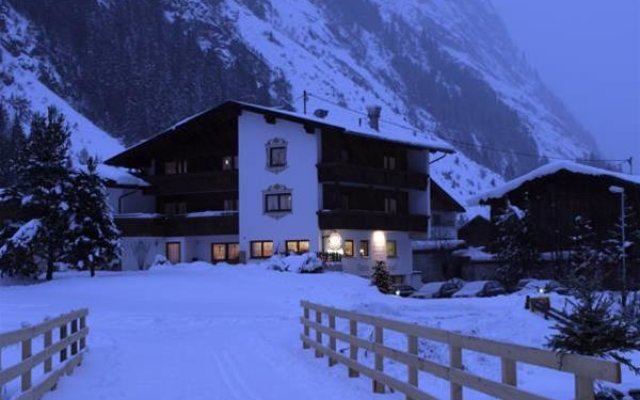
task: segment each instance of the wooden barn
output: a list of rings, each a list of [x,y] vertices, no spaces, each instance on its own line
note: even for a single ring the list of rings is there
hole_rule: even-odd
[[[621,216],[621,194],[612,192],[611,186],[624,190],[625,205],[635,211],[635,215],[629,216],[627,224],[640,223],[640,177],[606,170],[575,163],[563,161],[546,164],[493,190],[477,196],[473,201],[478,204],[490,206],[492,219],[508,202],[522,209],[528,209],[532,216],[535,225],[532,237],[539,249],[544,252],[560,252],[569,247],[571,235],[574,229],[574,220],[577,215],[591,220],[594,231],[600,239],[608,238]]]

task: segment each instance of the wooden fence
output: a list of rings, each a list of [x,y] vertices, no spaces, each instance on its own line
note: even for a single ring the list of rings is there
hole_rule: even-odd
[[[81,309],[46,320],[40,324],[0,334],[0,356],[3,349],[16,344],[20,344],[21,361],[15,364],[0,370],[0,389],[15,379],[20,378],[20,394],[11,398],[15,400],[34,400],[39,399],[49,391],[55,389],[57,382],[63,374],[71,374],[76,366],[81,364],[84,351],[86,347],[86,340],[89,330],[86,324],[88,309]],[[44,375],[37,384],[32,385],[32,372],[42,363]],[[42,350],[33,355],[32,349],[33,341],[42,336]],[[59,352],[59,362],[54,369],[54,356]]]
[[[463,386],[500,399],[538,400],[548,398],[517,388],[517,362],[572,373],[575,380],[575,398],[581,400],[594,399],[593,382],[599,380],[621,383],[620,364],[586,356],[566,354],[562,356],[550,351],[457,334],[449,331],[352,312],[302,301],[303,315],[301,319],[303,330],[301,337],[304,348],[313,348],[317,357],[328,356],[330,366],[341,363],[348,367],[348,377],[356,377],[362,374],[372,379],[374,392],[383,393],[386,386],[403,393],[411,400],[436,399],[418,387],[418,372],[425,372],[450,382],[450,400],[463,400]],[[501,361],[501,382],[495,381],[465,371],[462,354],[463,349],[498,357]],[[443,365],[418,355],[418,342],[420,338],[447,344],[449,353],[449,365]],[[406,365],[408,373],[406,381],[384,374],[384,358]],[[384,345],[384,330],[391,331],[406,335],[407,351],[402,351]],[[374,368],[370,368],[357,360],[359,348],[374,353]],[[357,336],[360,323],[373,328],[373,342]],[[349,344],[349,356],[344,355],[337,350],[337,340]],[[341,332],[336,326],[336,318],[348,321],[349,332]],[[315,340],[311,335],[311,330],[315,330]],[[311,311],[315,312],[315,318],[311,319]],[[323,334],[329,340],[323,343]]]

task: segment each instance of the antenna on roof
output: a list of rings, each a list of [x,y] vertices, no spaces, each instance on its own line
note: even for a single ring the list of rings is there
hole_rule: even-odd
[[[308,98],[309,98],[308,94],[306,90],[304,90],[303,93],[303,113],[306,114],[307,114],[307,106]]]

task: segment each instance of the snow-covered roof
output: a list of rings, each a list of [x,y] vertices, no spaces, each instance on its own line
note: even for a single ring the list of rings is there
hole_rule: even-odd
[[[97,164],[97,173],[100,177],[109,182],[117,185],[139,187],[147,187],[151,185],[142,179],[132,174],[127,168],[114,166],[103,164]]]
[[[346,133],[362,136],[372,137],[383,140],[395,142],[447,152],[454,152],[454,148],[442,140],[422,132],[401,127],[395,124],[387,123],[381,119],[379,125],[380,130],[376,130],[370,127],[365,116],[359,118],[354,116],[353,112],[335,107],[330,109],[329,112],[325,118],[320,118],[312,114],[306,114],[239,101],[233,101],[244,108],[259,112],[266,112],[278,115],[291,117],[302,120],[306,120],[315,123],[345,130]]]
[[[560,171],[566,171],[578,174],[609,177],[633,184],[640,185],[640,176],[636,176],[607,170],[577,163],[569,161],[558,161],[546,164],[526,174],[512,180],[494,189],[470,198],[469,205],[476,205],[489,200],[503,197],[506,194],[518,188],[525,183],[542,177],[552,175]]]

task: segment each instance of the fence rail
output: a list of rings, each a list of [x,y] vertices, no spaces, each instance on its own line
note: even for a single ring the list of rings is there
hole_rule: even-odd
[[[594,400],[593,382],[597,380],[621,383],[620,364],[591,357],[571,354],[561,355],[545,350],[458,334],[453,332],[334,308],[302,300],[303,315],[300,319],[304,329],[301,337],[304,348],[314,348],[316,357],[328,356],[330,367],[340,362],[349,368],[349,377],[356,377],[361,374],[373,379],[373,391],[382,394],[387,386],[405,394],[409,400],[429,400],[437,398],[419,389],[418,371],[427,373],[450,382],[450,400],[463,400],[463,386],[488,395],[503,399],[540,400],[548,398],[517,388],[517,362],[570,373],[574,375],[576,400]],[[482,377],[464,370],[461,350],[469,350],[501,358],[501,382]],[[447,344],[449,352],[449,365],[443,365],[419,356],[418,351],[418,342],[420,338]],[[408,373],[406,381],[384,374],[384,358],[407,365]],[[384,345],[384,330],[406,334],[407,350],[403,351]],[[357,360],[360,348],[374,353],[374,369],[362,364]],[[373,342],[358,337],[358,324],[370,325],[374,329]],[[348,321],[349,332],[342,332],[336,328],[336,317]],[[349,344],[349,357],[337,351],[337,340]],[[315,340],[311,335],[311,330],[315,330]],[[323,335],[329,340],[323,343]],[[312,320],[311,311],[315,314]]]
[[[83,355],[86,348],[86,340],[89,330],[86,321],[88,314],[88,309],[81,309],[64,314],[52,319],[47,319],[39,324],[8,332],[0,333],[0,356],[3,349],[13,345],[20,344],[21,361],[17,363],[0,370],[0,389],[15,379],[20,378],[20,393],[11,399],[18,400],[33,400],[41,398],[47,392],[54,389],[59,379],[65,374],[71,374],[74,368],[82,363]],[[32,376],[33,370],[42,364],[44,377],[36,384],[32,385]],[[33,343],[38,337],[42,337],[42,350],[34,354],[32,353]],[[59,353],[59,362],[54,369],[54,356]]]

